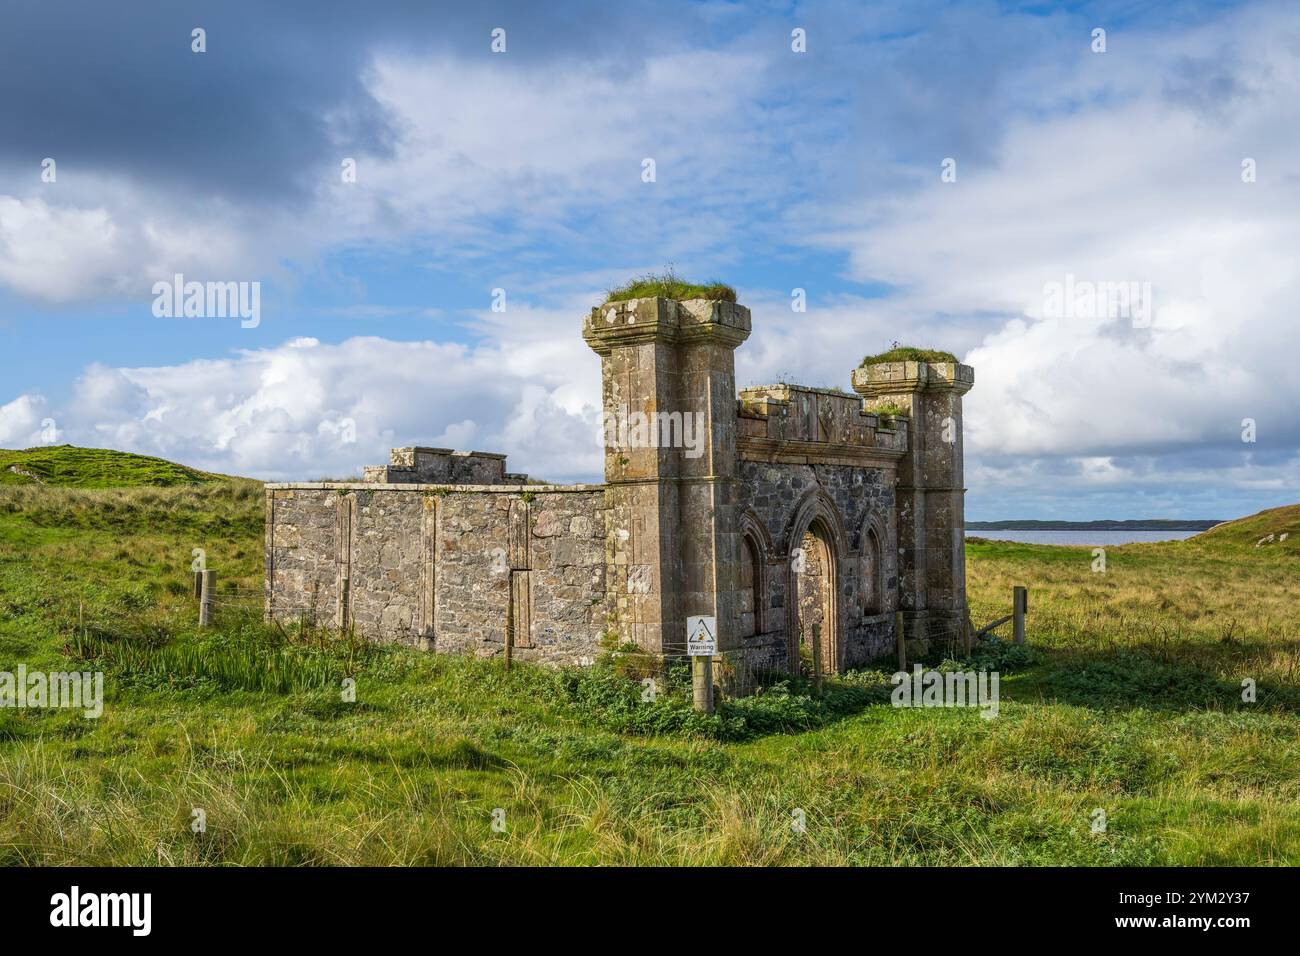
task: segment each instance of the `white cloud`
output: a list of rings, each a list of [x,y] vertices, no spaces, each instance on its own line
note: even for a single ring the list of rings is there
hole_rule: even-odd
[[[65,414],[68,440],[160,455],[202,468],[273,479],[302,479],[356,475],[362,465],[386,462],[392,445],[427,444],[507,452],[511,470],[526,470],[558,480],[598,475],[602,460],[594,442],[599,362],[574,332],[567,347],[550,350],[544,366],[525,343],[486,343],[475,347],[427,341],[403,342],[366,336],[331,345],[303,337],[269,348],[241,351],[229,358],[142,368],[88,367],[76,385],[74,401]],[[22,406],[0,420],[31,418]],[[579,398],[579,382],[586,385],[586,406]]]
[[[1169,482],[1207,474],[1177,457],[1193,451],[1217,449],[1220,481],[1272,480],[1297,470],[1284,464],[1300,440],[1300,366],[1289,358],[1300,353],[1300,262],[1300,183],[1289,158],[1300,152],[1300,130],[1293,121],[1300,84],[1292,43],[1299,22],[1293,14],[1285,23],[1247,15],[1189,34],[1127,38],[1143,59],[1143,70],[1120,58],[1112,72],[1099,56],[1065,83],[1087,93],[1079,105],[1048,117],[1026,116],[1010,124],[989,165],[960,163],[957,183],[941,184],[937,172],[913,193],[874,202],[865,212],[873,226],[852,231],[853,270],[858,278],[889,282],[900,288],[888,307],[934,317],[929,343],[958,348],[976,369],[976,387],[966,401],[968,461],[992,485],[1058,483],[1060,474],[1022,469],[1016,458],[1059,458],[1075,488],[1139,487],[1148,477],[1116,459],[1126,455],[1157,464],[1149,480]],[[1149,328],[1123,318],[1044,318],[1044,286],[1069,274],[1080,280],[1150,282],[1156,311]],[[1262,423],[1257,450],[1240,444],[1240,420],[1248,415]],[[1259,450],[1262,459],[1251,472],[1230,474],[1241,455]],[[1256,157],[1260,179],[1251,185],[1240,181],[1241,160]]]
[[[602,231],[615,232],[623,246],[648,242],[665,261],[717,248],[721,232],[767,200],[771,173],[785,134],[759,99],[765,60],[749,52],[713,49],[659,54],[623,64],[595,60],[531,64],[378,53],[364,77],[368,93],[388,111],[398,132],[390,153],[359,153],[356,183],[333,182],[320,194],[320,210],[354,242],[387,242],[398,236],[419,235],[431,241],[442,259],[552,240],[602,242],[574,220],[598,214]],[[678,202],[691,209],[693,229],[664,229]],[[642,182],[642,161],[655,161],[656,182]],[[341,153],[352,147],[341,139]]]
[[[628,246],[635,236],[664,262],[718,249],[718,238],[767,200],[772,169],[786,132],[758,100],[765,62],[754,54],[715,48],[653,55],[628,65],[573,62],[558,70],[555,64],[424,57],[377,52],[360,81],[387,112],[395,134],[391,143],[355,142],[344,117],[325,118],[335,133],[337,154],[358,160],[356,183],[342,183],[336,163],[297,171],[306,204],[227,201],[114,172],[61,168],[57,183],[30,185],[26,194],[0,192],[0,285],[43,303],[147,299],[152,284],[180,272],[201,280],[288,279],[284,263],[310,261],[325,250],[419,239],[442,261],[553,241],[601,243],[605,240],[573,226],[576,219],[618,208],[627,212],[605,224]],[[691,210],[693,229],[664,230],[676,202]],[[0,181],[32,183],[30,170],[7,169]],[[641,182],[642,160],[656,160],[658,182]],[[382,306],[350,306],[383,316]]]
[[[0,447],[30,447],[49,440],[57,440],[59,434],[53,423],[45,418],[46,402],[42,396],[23,394],[0,407]]]
[[[57,304],[92,301],[121,301],[149,299],[154,281],[170,280],[175,273],[189,273],[191,278],[248,279],[264,274],[265,250],[274,246],[282,229],[271,216],[252,221],[221,203],[191,203],[181,197],[159,194],[122,180],[90,175],[75,187],[57,183],[43,187],[47,194],[22,197],[0,194],[0,284],[34,300]]]

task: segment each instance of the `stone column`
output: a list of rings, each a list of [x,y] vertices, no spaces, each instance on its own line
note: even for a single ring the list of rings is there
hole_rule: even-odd
[[[898,517],[900,605],[904,613],[906,635],[915,652],[924,654],[931,640],[943,640],[961,633],[966,613],[964,549],[964,498],[962,397],[973,385],[973,368],[959,363],[887,362],[854,369],[853,388],[864,396],[867,409],[886,403],[899,404],[911,414],[909,447],[899,466],[896,496]]]
[[[710,613],[718,618],[720,648],[738,644],[736,598],[739,533],[735,503],[736,409],[733,350],[749,336],[750,310],[730,302],[696,300],[680,303],[665,298],[647,298],[600,305],[584,320],[584,339],[602,358],[602,395],[609,537],[607,544],[608,581],[614,612],[613,629],[652,653],[670,653],[684,645],[686,616]]]

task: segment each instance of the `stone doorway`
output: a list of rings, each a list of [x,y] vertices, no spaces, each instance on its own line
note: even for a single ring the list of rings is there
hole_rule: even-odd
[[[836,593],[836,560],[832,536],[820,518],[814,520],[800,540],[791,558],[793,606],[793,628],[790,659],[792,672],[812,678],[819,668],[821,675],[836,673],[839,669]]]

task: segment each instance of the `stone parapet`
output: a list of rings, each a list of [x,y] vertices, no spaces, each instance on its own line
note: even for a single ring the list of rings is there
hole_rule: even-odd
[[[908,425],[906,417],[886,418],[866,409],[860,397],[833,390],[786,384],[751,387],[741,390],[738,405],[738,435],[742,457],[769,461],[774,454],[789,460],[791,455],[814,461],[823,455],[836,460],[860,462],[898,457],[908,446]]]
[[[442,492],[470,492],[503,494],[507,495],[525,493],[584,493],[604,490],[606,485],[595,483],[565,485],[524,483],[483,485],[442,483],[377,483],[365,481],[347,481],[343,482],[271,482],[263,484],[264,489],[270,491],[316,490],[363,491],[385,491],[394,490],[424,492],[435,494]]]
[[[507,457],[502,454],[473,451],[455,451],[451,449],[416,446],[391,449],[389,465],[367,466],[363,469],[363,480],[367,482],[389,484],[438,483],[471,484],[494,484],[506,481],[505,463]]]

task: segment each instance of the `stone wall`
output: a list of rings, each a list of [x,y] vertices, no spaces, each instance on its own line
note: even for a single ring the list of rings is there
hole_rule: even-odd
[[[897,572],[897,536],[893,468],[742,460],[739,465],[742,529],[751,528],[748,536],[764,553],[759,559],[767,572],[760,588],[764,608],[760,616],[762,631],[742,641],[751,661],[760,667],[787,668],[795,632],[792,599],[794,549],[801,547],[803,535],[814,522],[826,530],[836,563],[835,594],[841,637],[837,669],[859,666],[893,651],[893,613],[896,608]]]
[[[367,638],[412,644],[433,650],[489,656],[501,653],[510,634],[516,658],[559,663],[588,661],[598,655],[606,618],[604,489],[590,486],[408,486],[365,483],[268,484],[267,488],[268,544],[266,579],[269,616],[282,619],[302,617],[330,627],[352,626]]]

